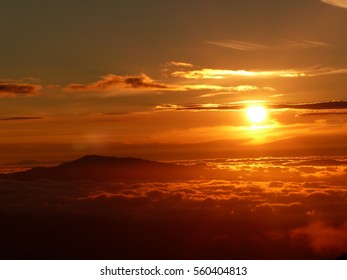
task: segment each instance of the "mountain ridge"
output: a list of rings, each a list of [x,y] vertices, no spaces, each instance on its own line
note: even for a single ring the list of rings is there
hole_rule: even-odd
[[[207,170],[202,166],[184,166],[172,163],[167,163],[154,161],[131,157],[114,157],[95,155],[87,155],[78,159],[71,161],[52,167],[36,167],[25,171],[8,174],[1,174],[0,179],[11,179],[28,181],[41,179],[45,179],[59,181],[86,180],[104,181],[111,180],[135,180],[140,179],[144,180],[155,179],[199,179]]]

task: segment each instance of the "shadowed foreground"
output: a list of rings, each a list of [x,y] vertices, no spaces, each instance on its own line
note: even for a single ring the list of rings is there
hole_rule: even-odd
[[[205,221],[202,217],[197,221],[186,219],[167,221],[130,221],[106,219],[99,217],[75,216],[25,217],[0,217],[2,228],[1,238],[4,242],[0,253],[1,259],[279,259],[318,258],[307,248],[303,251],[301,247],[291,246],[289,240],[275,240],[270,244],[254,238],[247,221],[226,225],[224,221]]]

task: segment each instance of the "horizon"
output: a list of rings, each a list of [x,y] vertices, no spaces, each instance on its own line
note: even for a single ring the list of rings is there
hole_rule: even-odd
[[[87,157],[95,156],[99,157],[110,158],[116,158],[120,159],[125,158],[139,159],[158,162],[179,162],[200,162],[216,160],[228,160],[232,161],[253,160],[258,160],[258,161],[278,158],[279,159],[313,159],[317,160],[326,159],[330,159],[335,160],[347,158],[347,155],[322,155],[318,156],[312,155],[308,155],[274,156],[269,155],[267,156],[251,156],[227,157],[221,157],[199,158],[201,157],[193,158],[170,158],[166,159],[148,158],[133,156],[124,156],[101,154],[86,154],[80,156],[62,159],[53,160],[49,161],[42,161],[34,159],[25,159],[17,161],[8,162],[0,162],[0,167],[13,166],[33,166],[31,167],[40,166],[47,166],[52,167],[64,163],[71,162]]]

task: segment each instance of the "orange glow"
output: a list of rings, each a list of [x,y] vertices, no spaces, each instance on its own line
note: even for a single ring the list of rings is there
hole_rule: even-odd
[[[261,77],[265,78],[274,77],[283,77],[287,78],[304,77],[309,74],[295,70],[285,70],[263,71],[257,71],[239,70],[217,69],[200,69],[202,70],[180,71],[176,71],[170,74],[173,76],[179,78],[194,79],[223,79],[234,76],[245,77]]]

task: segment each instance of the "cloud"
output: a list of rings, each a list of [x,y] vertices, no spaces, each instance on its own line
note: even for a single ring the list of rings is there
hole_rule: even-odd
[[[194,180],[118,182],[114,181],[102,182],[81,181],[61,182],[42,180],[27,182],[20,182],[12,180],[0,180],[0,220],[4,230],[0,234],[7,242],[2,246],[1,257],[12,253],[12,258],[20,257],[30,251],[30,258],[47,256],[51,258],[87,258],[134,259],[138,258],[217,259],[310,259],[314,258],[333,259],[346,250],[347,238],[346,194],[347,186],[334,180],[341,175],[337,165],[332,172],[330,166],[317,166],[317,170],[331,175],[323,177],[314,174],[308,179],[305,175],[305,171],[299,171],[300,166],[289,166],[284,164],[304,162],[305,157],[258,158],[220,159],[204,160],[204,164],[210,168],[227,171],[233,175],[229,180],[208,180],[201,178]],[[202,161],[182,162],[178,164],[193,165]],[[89,245],[85,249],[86,241]]]
[[[168,62],[167,65],[169,66],[184,67],[193,67],[193,64],[184,62],[170,61],[172,62]]]
[[[287,166],[336,166],[347,165],[347,161],[343,160],[327,159],[315,159],[311,160],[307,160],[292,162],[285,165]]]
[[[297,41],[289,40],[285,40],[281,43],[276,45],[267,45],[250,42],[243,41],[229,40],[225,40],[223,41],[207,41],[207,43],[223,47],[244,51],[267,50],[279,49],[286,48],[305,49],[309,48],[328,47],[329,44],[322,42],[309,40]]]
[[[303,49],[314,48],[325,47],[329,47],[330,45],[326,43],[318,41],[307,40],[301,41],[285,40],[283,41],[283,45],[284,47],[293,48],[299,48]]]
[[[65,91],[109,91],[117,89],[128,88],[136,90],[175,91],[205,90],[215,91],[234,92],[247,92],[263,90],[264,91],[274,91],[274,89],[270,87],[259,88],[255,86],[249,85],[229,86],[225,86],[209,84],[185,84],[173,85],[156,82],[149,77],[142,73],[140,76],[122,76],[110,74],[102,77],[99,81],[89,84],[71,84],[65,87]],[[186,63],[180,62],[175,63],[180,65]],[[203,96],[207,97],[208,95]]]
[[[347,73],[347,69],[345,68],[339,68],[323,67],[325,68],[321,68],[311,69],[307,70],[307,75],[310,77],[325,75],[332,75],[341,74],[345,74]]]
[[[122,76],[110,74],[102,76],[100,80],[90,84],[71,84],[66,86],[64,90],[71,91],[107,91],[116,89],[121,88],[128,88],[140,90],[142,89],[153,90],[165,90],[172,89],[172,86],[167,85],[153,81],[151,78],[144,74],[137,76]]]
[[[207,43],[223,47],[230,48],[238,50],[246,51],[250,51],[266,49],[270,48],[269,46],[260,44],[247,42],[243,41],[230,40],[226,40],[224,41],[207,41]]]
[[[253,78],[262,77],[303,77],[308,74],[294,70],[257,71],[239,70],[215,69],[211,69],[205,68],[206,69],[187,71],[175,71],[171,73],[171,75],[178,78],[195,79],[223,79],[234,76],[243,77],[255,77]]]
[[[321,0],[321,2],[331,5],[342,8],[346,8],[347,10],[347,0]]]
[[[256,101],[245,101],[241,103],[240,102],[223,104],[196,104],[186,105],[164,104],[160,105],[155,108],[158,110],[181,111],[197,111],[202,110],[207,111],[211,110],[214,111],[243,110],[249,103],[253,103]],[[269,109],[287,109],[308,110],[334,110],[327,112],[325,111],[324,114],[335,114],[339,112],[335,110],[347,109],[347,101],[342,100],[340,101],[336,101],[320,102],[312,103],[280,104],[263,104]],[[311,113],[300,114],[303,115],[307,115]],[[311,114],[315,114],[320,112],[315,112]],[[341,112],[344,114],[346,112]]]
[[[175,71],[171,73],[171,75],[178,78],[195,79],[224,79],[228,77],[236,76],[243,77],[283,77],[295,77],[304,76],[306,74],[295,71],[290,70],[286,71],[258,71],[238,70],[216,69],[212,69],[204,68],[206,69],[187,71]]]
[[[0,121],[14,121],[29,120],[39,120],[44,118],[40,117],[29,117],[21,116],[19,117],[12,117],[4,118],[0,118]]]
[[[42,88],[42,86],[41,85],[37,85],[24,83],[6,83],[0,82],[0,97],[7,97],[24,96],[28,96],[37,95]]]
[[[237,92],[248,92],[261,90],[258,87],[249,85],[229,86],[223,86],[208,84],[196,84],[194,85],[182,85],[178,87],[182,90],[207,90],[218,91]],[[203,97],[218,95],[218,93],[213,93],[211,94],[203,95]]]
[[[328,226],[325,222],[319,221],[306,226],[295,229],[291,231],[291,236],[295,239],[299,238],[303,238],[307,239],[310,245],[316,252],[320,253],[324,253],[327,251],[333,251],[342,252],[347,251],[347,222],[341,225],[336,227],[332,226]]]
[[[276,109],[301,109],[316,110],[337,109],[347,109],[347,101],[343,100],[334,100],[330,101],[324,102],[306,103],[288,104],[276,104],[270,105],[271,108]]]
[[[330,115],[347,115],[347,112],[346,111],[342,112],[336,111],[327,111],[323,112],[319,112],[305,113],[300,114],[300,116],[322,116],[327,115],[325,116]]]
[[[159,111],[213,111],[234,110],[240,110],[244,109],[244,105],[234,104],[224,104],[226,105],[220,104],[197,104],[185,105],[167,104],[163,104],[161,105],[157,105],[155,109]]]
[[[324,75],[343,74],[347,73],[347,68],[341,68],[339,69],[326,67],[320,68],[314,67],[314,68],[295,70],[287,69],[289,70],[277,70],[265,71],[257,70],[259,71],[240,70],[218,69],[212,69],[206,68],[195,70],[181,70],[172,72],[171,74],[173,77],[189,79],[224,79],[232,77],[236,77],[269,78],[277,78],[275,77],[284,78],[313,77]]]
[[[238,92],[236,93],[243,92],[258,92],[263,91],[261,92],[268,91],[272,92],[276,90],[275,89],[271,87],[260,87],[249,85],[238,85],[240,86],[228,87],[222,87],[219,89],[223,92],[212,93],[204,94],[199,97],[209,97],[221,95],[230,94],[230,92]]]

